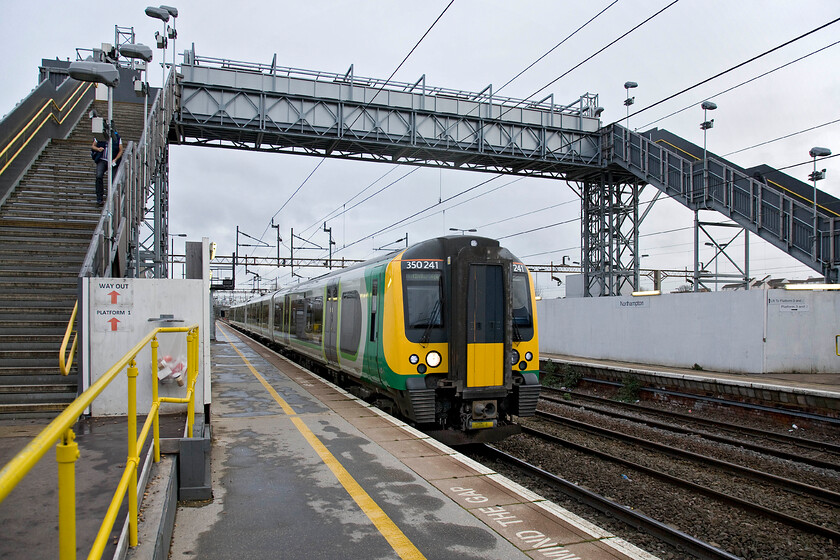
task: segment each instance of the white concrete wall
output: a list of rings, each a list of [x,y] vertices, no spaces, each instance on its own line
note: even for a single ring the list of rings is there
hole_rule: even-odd
[[[128,278],[84,278],[82,307],[84,340],[83,347],[85,369],[82,373],[85,389],[94,382],[151,331],[158,326],[187,326],[198,322],[200,329],[199,370],[196,385],[196,411],[201,414],[204,402],[209,402],[209,339],[208,326],[211,319],[208,300],[209,284],[204,279],[187,280]],[[90,413],[94,416],[123,415],[127,413],[127,378],[125,369],[93,403]],[[137,410],[144,415],[151,407],[152,383],[157,383],[156,368],[152,370],[150,346],[138,353]],[[159,356],[173,352],[172,346],[177,339],[186,352],[186,333],[162,333],[158,338],[160,343]],[[159,383],[159,396],[184,397],[187,389],[174,383]],[[170,313],[183,322],[165,324],[148,320]],[[167,404],[162,407],[163,415],[186,409],[186,405]]]
[[[568,298],[539,301],[538,305],[540,352],[689,368],[696,364],[707,370],[747,373],[807,372],[819,373],[840,371],[840,359],[835,352],[835,335],[840,334],[840,294],[833,292],[794,292],[780,289],[688,294],[667,294],[649,297]]]

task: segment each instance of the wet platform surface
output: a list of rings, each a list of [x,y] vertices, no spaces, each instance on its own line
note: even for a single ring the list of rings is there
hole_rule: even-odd
[[[76,476],[76,492],[77,558],[87,557],[124,470],[127,453],[127,424],[125,416],[82,420],[74,426],[81,457],[75,464]],[[27,475],[0,505],[0,525],[2,532],[0,539],[0,559],[58,558],[58,508],[56,449],[52,446]],[[47,426],[51,419],[9,419],[0,421],[0,465],[5,465]],[[182,435],[185,415],[161,416],[161,433],[163,437],[177,437]],[[105,549],[104,558],[112,558],[124,523],[126,508],[124,504],[119,513]],[[144,461],[150,445],[148,441],[141,454]]]
[[[653,558],[645,553],[487,469],[268,350],[243,340],[230,327],[220,327],[213,347],[212,462],[214,501],[199,507],[178,507],[171,559],[204,558],[440,558],[511,559],[518,558],[607,559]]]

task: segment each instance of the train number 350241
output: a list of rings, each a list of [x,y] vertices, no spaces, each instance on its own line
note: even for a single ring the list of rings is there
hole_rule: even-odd
[[[406,269],[439,269],[440,262],[435,260],[410,260],[408,261],[404,261],[404,265]]]

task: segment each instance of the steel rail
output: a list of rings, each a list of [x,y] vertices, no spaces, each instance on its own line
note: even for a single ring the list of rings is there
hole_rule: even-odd
[[[652,387],[640,387],[640,391],[673,396],[700,401],[753,410],[757,410],[776,414],[817,421],[837,426],[840,426],[840,418],[834,418],[790,409],[778,408],[706,396],[665,389],[661,389]],[[614,386],[619,387],[623,386],[623,382],[609,381],[588,377],[584,377],[580,380],[589,383]]]
[[[621,464],[648,475],[664,481],[690,490],[725,503],[788,525],[794,528],[810,532],[836,541],[840,540],[840,531],[828,528],[728,494],[722,493],[707,487],[610,454],[587,447],[535,429],[523,426],[523,433],[548,441],[555,444],[595,456],[601,459]]]
[[[575,397],[597,403],[604,403],[628,409],[643,414],[658,414],[665,415],[689,422],[694,422],[706,426],[764,438],[777,442],[821,452],[840,453],[840,447],[830,444],[796,438],[782,434],[777,434],[753,428],[732,425],[728,423],[648,408],[632,404],[574,392],[569,392]],[[776,457],[822,468],[840,471],[840,464],[784,451],[725,436],[721,436],[660,421],[639,417],[608,409],[588,407],[588,409],[603,415],[632,421],[672,432],[697,435],[709,440],[745,448]],[[540,397],[550,402],[572,407],[587,407],[582,403],[577,403],[543,394]],[[557,391],[549,388],[548,392]],[[800,445],[801,441],[808,442]]]
[[[840,493],[835,492],[740,465],[681,449],[603,428],[579,421],[540,411],[536,411],[536,417],[545,418],[554,423],[563,424],[579,430],[635,445],[675,457],[692,461],[733,473],[760,482],[770,484],[786,491],[790,491],[822,501],[840,507]]]
[[[630,508],[582,487],[489,445],[485,444],[481,451],[494,458],[543,480],[564,494],[620,521],[645,532],[702,560],[736,560],[738,557],[687,534],[677,529]]]

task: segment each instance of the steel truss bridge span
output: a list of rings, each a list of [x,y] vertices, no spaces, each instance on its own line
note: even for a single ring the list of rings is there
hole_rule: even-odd
[[[650,207],[639,213],[639,196],[647,184],[680,202],[695,212],[694,289],[708,281],[709,273],[699,261],[699,233],[715,225],[734,225],[757,235],[832,281],[837,281],[840,252],[840,216],[801,197],[709,153],[702,158],[617,125],[601,128],[597,95],[587,93],[568,105],[555,104],[552,96],[536,102],[493,95],[492,85],[477,93],[428,87],[424,77],[411,84],[355,76],[352,65],[345,75],[195,56],[194,50],[185,52],[176,87],[177,104],[168,138],[173,143],[289,153],[561,179],[577,183],[581,204],[582,267],[589,295],[620,295],[640,287],[639,228]],[[727,218],[727,224],[704,224],[697,219],[700,210],[714,210]],[[744,286],[749,287],[749,252],[739,276]],[[720,255],[728,243],[715,243]]]
[[[208,144],[236,148],[293,153],[525,175],[565,178],[585,168],[600,168],[599,119],[594,117],[598,97],[588,93],[568,105],[555,105],[549,97],[539,103],[494,96],[490,86],[478,94],[425,86],[425,77],[412,84],[355,77],[352,68],[344,75],[196,57],[188,53],[181,68],[181,107],[176,126],[179,142],[187,144]]]

